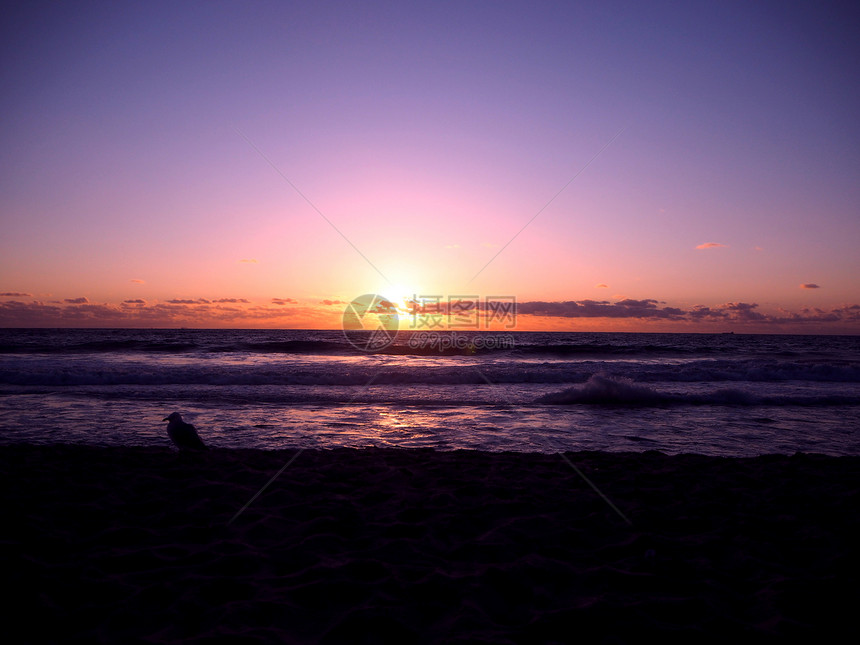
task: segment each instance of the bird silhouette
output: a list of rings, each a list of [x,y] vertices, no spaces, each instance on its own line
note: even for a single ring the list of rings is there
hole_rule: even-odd
[[[170,438],[180,451],[199,451],[208,449],[199,436],[195,427],[191,424],[183,422],[181,416],[178,412],[173,412],[162,421],[168,421],[167,432]]]

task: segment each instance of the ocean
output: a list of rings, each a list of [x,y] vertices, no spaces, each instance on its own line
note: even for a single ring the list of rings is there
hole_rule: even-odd
[[[252,330],[0,329],[0,443],[168,446],[163,417],[176,410],[197,427],[205,442],[214,448],[279,448],[390,447],[551,453],[562,450],[645,451],[731,456],[812,452],[833,455],[860,455],[860,336],[523,332],[497,333],[442,332],[432,335],[401,331],[393,343],[377,353],[366,353],[341,331]]]

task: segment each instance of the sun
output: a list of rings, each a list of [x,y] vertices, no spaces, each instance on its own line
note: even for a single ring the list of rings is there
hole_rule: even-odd
[[[377,293],[384,296],[397,307],[400,313],[407,314],[413,311],[413,302],[422,295],[426,295],[421,288],[413,283],[393,283],[382,285]]]

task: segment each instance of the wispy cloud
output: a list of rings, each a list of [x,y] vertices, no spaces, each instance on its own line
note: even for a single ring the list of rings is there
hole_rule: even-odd
[[[804,283],[800,285],[801,290],[802,289],[817,289],[821,288],[818,284],[812,283]]]
[[[140,284],[145,284],[145,281],[141,279],[131,279],[130,281],[131,283]]]
[[[460,248],[460,245],[458,244],[448,244],[450,245],[445,245],[444,249],[453,250]]]
[[[238,261],[240,262],[238,263],[258,264],[258,260],[254,259],[242,259]]]
[[[209,300],[201,298],[195,300],[193,299],[172,299],[165,301],[170,304],[193,305],[207,305],[212,303]]]
[[[708,242],[699,245],[694,248],[699,249],[697,250],[716,248],[724,248],[729,246],[721,243],[712,242]]]
[[[130,299],[128,300],[124,300],[121,304],[128,305],[146,305],[146,301],[142,299]]]
[[[600,283],[595,285],[595,288],[609,288],[607,284],[603,283]]]
[[[68,298],[64,300],[65,303],[72,304],[86,304],[90,301],[85,297],[79,297],[77,298]]]
[[[297,300],[290,298],[271,298],[271,302],[276,305],[282,306],[290,304],[297,304],[298,302]]]
[[[0,293],[0,297],[32,297],[32,294],[28,293],[20,292],[4,292]]]
[[[320,301],[320,304],[327,305],[327,306],[338,305],[346,304],[346,301],[325,299]]]
[[[242,304],[249,304],[250,302],[249,300],[242,298],[219,298],[221,299],[216,299],[211,302],[216,303],[221,303]]]

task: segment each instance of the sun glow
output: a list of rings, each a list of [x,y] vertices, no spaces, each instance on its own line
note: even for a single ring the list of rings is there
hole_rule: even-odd
[[[405,315],[413,311],[416,298],[419,302],[422,296],[426,296],[420,285],[413,283],[392,283],[382,285],[377,293],[384,296],[397,307],[399,313]]]

